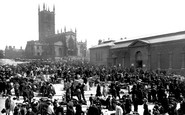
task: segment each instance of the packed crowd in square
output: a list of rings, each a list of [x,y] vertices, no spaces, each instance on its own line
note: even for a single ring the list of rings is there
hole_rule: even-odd
[[[138,106],[143,105],[143,115],[185,115],[185,81],[183,76],[179,76],[172,73],[168,73],[165,71],[147,71],[140,68],[124,68],[121,66],[113,66],[109,67],[92,65],[85,61],[75,60],[68,60],[55,62],[51,61],[40,61],[33,61],[29,63],[20,64],[16,66],[8,65],[4,65],[0,66],[0,92],[2,97],[6,99],[4,104],[5,106],[1,113],[8,115],[11,113],[14,115],[102,115],[106,114],[105,110],[114,115],[139,115],[138,110]],[[63,81],[65,85],[64,89],[65,91],[65,95],[61,95],[61,100],[53,99],[56,93],[53,84],[60,83]],[[95,95],[91,94],[87,99],[85,95],[85,91],[90,89],[97,86]],[[153,104],[154,106],[152,110],[148,108],[148,104]],[[82,110],[82,104],[87,106],[86,110]],[[23,97],[23,102],[19,103],[20,97]],[[41,97],[38,101],[33,97]],[[177,104],[181,104],[179,108],[177,108]],[[122,89],[128,90],[123,93]],[[12,89],[14,89],[14,93],[12,93]]]

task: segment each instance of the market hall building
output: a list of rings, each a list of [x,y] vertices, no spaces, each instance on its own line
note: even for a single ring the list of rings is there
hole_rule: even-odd
[[[174,71],[183,74],[185,70],[185,31],[180,31],[182,32],[178,32],[160,35],[141,38],[130,40],[124,39],[117,41],[111,40],[100,43],[97,45],[90,48],[90,61],[92,64],[109,66],[120,65],[125,68],[129,68],[129,67],[133,66],[136,68],[142,68],[148,70],[164,70],[173,72]]]

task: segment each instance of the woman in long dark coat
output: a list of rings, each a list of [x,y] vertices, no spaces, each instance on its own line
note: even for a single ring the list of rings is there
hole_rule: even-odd
[[[96,96],[101,96],[101,88],[99,83],[96,90]]]
[[[76,107],[76,111],[75,115],[83,115],[84,113],[82,110],[82,106],[79,104],[77,104]]]
[[[150,115],[147,103],[147,101],[148,100],[144,99],[143,109],[144,109],[143,115]]]

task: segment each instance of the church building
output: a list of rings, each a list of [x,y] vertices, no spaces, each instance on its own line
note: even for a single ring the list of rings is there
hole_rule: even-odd
[[[85,56],[87,48],[87,42],[78,42],[77,39],[77,32],[75,28],[75,31],[69,30],[71,31],[66,31],[66,27],[65,26],[64,30],[57,31],[57,35],[55,32],[55,6],[53,6],[53,11],[50,11],[48,7],[47,9],[44,3],[43,5],[43,10],[40,10],[40,6],[38,9],[38,13],[39,33],[39,40],[35,41],[27,41],[27,44],[25,50],[25,54],[27,58],[34,59],[60,59],[61,57],[76,56]],[[82,45],[83,47],[80,46]]]
[[[146,70],[163,70],[172,72],[181,73],[185,74],[185,31],[181,31],[179,32],[171,33],[160,35],[153,36],[134,39],[130,40],[124,39],[117,41],[115,41],[111,40],[100,43],[100,44],[90,48],[90,61],[92,64],[99,65],[112,66],[117,65],[121,66],[125,68],[133,67],[138,68],[142,68]]]

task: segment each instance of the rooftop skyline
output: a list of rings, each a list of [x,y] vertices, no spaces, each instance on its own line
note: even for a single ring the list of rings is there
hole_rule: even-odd
[[[66,31],[70,31],[72,29],[73,31],[77,30],[77,41],[83,41],[87,40],[87,44],[88,48],[92,46],[97,45],[99,39],[106,40],[110,39],[117,40],[121,38],[133,39],[142,37],[143,36],[150,36],[163,34],[181,31],[185,31],[185,6],[184,8],[185,1],[181,0],[176,1],[174,0],[149,0],[141,0],[137,1],[131,0],[118,0],[114,1],[110,0],[95,0],[91,1],[83,0],[43,0],[32,0],[28,1],[22,0],[8,0],[4,1],[1,1],[1,8],[0,6],[1,14],[0,25],[1,36],[0,49],[4,50],[6,46],[14,46],[17,48],[23,47],[24,49],[27,41],[34,40],[38,40],[38,7],[40,4],[40,11],[44,3],[46,4],[46,8],[53,12],[53,5],[55,5],[55,33],[57,33],[57,30],[62,31],[66,26]]]

